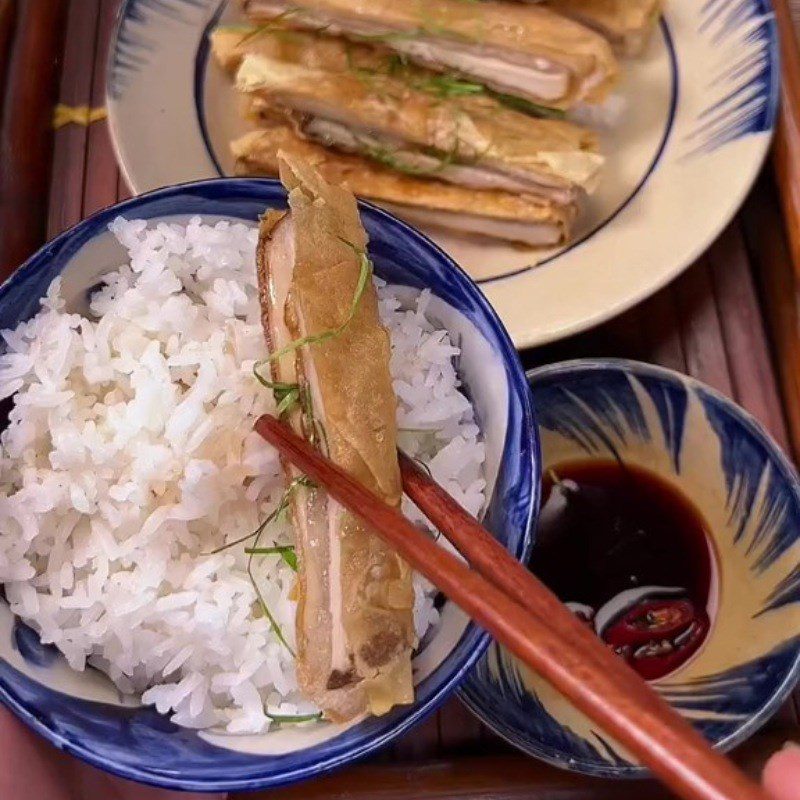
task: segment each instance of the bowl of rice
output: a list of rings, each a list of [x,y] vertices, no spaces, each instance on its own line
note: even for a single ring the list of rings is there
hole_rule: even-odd
[[[266,356],[255,274],[256,221],[267,208],[285,208],[286,193],[277,181],[221,179],[162,189],[102,211],[50,242],[0,287],[0,390],[4,418],[0,449],[0,700],[55,746],[119,776],[176,790],[239,791],[285,785],[351,762],[388,743],[437,707],[454,690],[486,649],[489,638],[420,576],[415,576],[415,703],[342,726],[324,721],[298,688],[293,662],[295,569],[290,526],[280,512],[283,491],[279,455],[252,431],[254,420],[276,402],[254,377],[252,368]],[[527,558],[538,501],[540,466],[538,440],[525,378],[508,334],[474,283],[431,241],[380,209],[361,203],[383,323],[389,332],[400,446],[417,459],[518,558]],[[240,543],[269,518],[272,553],[253,558]],[[403,511],[422,526],[425,518],[406,500]],[[276,624],[254,611],[262,602]]]

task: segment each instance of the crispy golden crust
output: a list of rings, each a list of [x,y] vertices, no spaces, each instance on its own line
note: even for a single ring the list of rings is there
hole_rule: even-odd
[[[346,36],[348,21],[360,24],[378,24],[402,34],[423,35],[432,39],[441,38],[520,55],[548,58],[567,67],[573,76],[572,87],[562,102],[566,106],[582,95],[589,100],[602,100],[618,78],[618,66],[612,50],[604,38],[591,30],[543,7],[519,5],[512,8],[505,2],[484,0],[477,14],[475,5],[458,0],[292,0],[285,0],[280,7],[291,10],[284,20],[287,25],[299,28],[315,26],[313,17],[337,20]],[[275,17],[275,3],[256,0],[242,0],[243,7],[252,21],[262,23]],[[583,84],[598,75],[601,79],[585,94]],[[383,42],[390,48],[394,46],[390,39]]]
[[[371,63],[377,68],[386,65],[387,55],[373,48],[345,42],[341,39],[321,36],[313,33],[280,28],[258,32],[254,26],[222,26],[213,31],[210,38],[213,57],[221,67],[233,75],[246,54],[254,54],[300,64],[312,68],[345,71],[357,58],[359,66]]]
[[[480,97],[443,98],[410,88],[403,81],[385,76],[376,76],[366,80],[358,75],[311,68],[275,58],[257,62],[267,66],[270,74],[256,90],[266,99],[290,107],[305,101],[335,112],[346,120],[424,146],[433,147],[446,152],[457,146],[464,148],[463,156],[491,156],[517,161],[529,158],[540,150],[551,152],[597,152],[597,139],[592,132],[570,122],[532,117]]]
[[[459,159],[476,164],[498,162],[535,175],[544,175],[561,185],[572,186],[572,174],[553,163],[552,158],[566,155],[587,162],[579,173],[587,182],[594,178],[602,160],[597,155],[597,140],[593,133],[569,122],[535,118],[478,98],[442,99],[428,93],[411,89],[401,81],[381,75],[368,81],[351,72],[330,72],[274,59],[254,57],[244,63],[239,73],[239,88],[255,90],[267,105],[293,110],[315,108],[320,116],[328,116],[358,129],[368,129],[417,147],[432,148],[446,154],[457,153]]]
[[[533,198],[496,190],[475,190],[400,173],[359,157],[337,153],[298,137],[290,126],[277,124],[269,128],[249,133],[232,143],[232,152],[236,159],[238,175],[278,175],[278,152],[282,151],[313,166],[329,183],[345,187],[357,195],[377,201],[535,224],[553,224],[566,239],[576,215],[576,206],[560,206]]]
[[[370,48],[305,33],[289,32],[290,40],[284,40],[285,31],[246,36],[240,30],[220,29],[212,35],[212,46],[221,65],[234,72],[247,56],[239,81],[240,88],[256,91],[263,101],[260,107],[272,114],[276,108],[315,107],[337,119],[351,122],[357,128],[367,128],[419,147],[428,147],[478,163],[497,162],[544,178],[556,187],[593,186],[602,164],[595,134],[570,122],[535,118],[511,109],[486,96],[443,97],[419,88],[420,81],[431,80],[431,72],[404,68],[401,76],[391,70],[389,56]]]
[[[321,387],[331,390],[324,395],[327,438],[332,458],[361,482],[389,503],[398,504],[401,492],[396,450],[396,401],[389,373],[389,338],[378,317],[377,296],[370,281],[364,291],[353,318],[341,334],[311,348]],[[356,291],[361,263],[359,254],[366,251],[366,235],[360,222],[354,196],[346,189],[326,183],[318,172],[305,162],[283,151],[279,159],[281,179],[290,191],[289,200],[295,228],[296,264],[293,281],[294,302],[302,311],[307,333],[311,335],[337,328],[346,319]]]
[[[608,38],[619,52],[629,56],[639,55],[646,44],[656,24],[663,7],[663,0],[547,0],[546,4],[557,12],[565,14],[596,30]]]
[[[314,416],[323,427],[325,445],[332,460],[391,505],[400,503],[401,489],[397,458],[396,405],[389,369],[389,335],[380,323],[375,287],[369,279],[358,296],[367,240],[352,193],[326,183],[310,165],[283,152],[276,157],[278,171],[289,192],[290,216],[268,215],[261,223],[258,266],[260,293],[265,324],[269,330],[271,314],[282,314],[294,337],[319,337],[296,351],[301,383],[312,387]],[[298,646],[297,680],[333,721],[344,721],[364,712],[383,714],[395,705],[413,701],[411,654],[414,644],[412,576],[407,565],[359,520],[330,502],[320,489],[303,489],[294,496],[299,565],[297,630]],[[333,668],[331,638],[336,619],[340,619],[349,657],[347,668]],[[291,281],[282,306],[276,295],[274,269],[291,269]],[[301,510],[305,520],[316,520],[316,526],[297,524]]]
[[[327,530],[325,498],[313,489],[296,486],[291,495],[292,518],[295,523],[295,548],[299,566],[293,596],[296,601],[296,672],[299,685],[304,694],[321,708],[328,720],[344,722],[365,714],[368,707],[364,683],[352,667],[340,672],[332,668],[333,652],[332,636],[333,614],[328,605],[331,551],[326,537],[318,535],[320,529]],[[275,353],[299,335],[296,331],[275,334],[283,322],[295,324],[293,307],[283,296],[293,275],[276,276],[276,272],[282,269],[292,270],[292,264],[279,258],[273,250],[285,244],[281,239],[282,229],[292,225],[287,212],[269,211],[260,221],[256,262],[262,323],[269,352]],[[302,360],[296,351],[270,361],[272,381],[307,385],[302,372]],[[298,434],[303,435],[303,415],[296,409],[289,413],[289,422]],[[287,487],[298,475],[291,463],[282,461]],[[303,518],[306,524],[297,524]]]
[[[433,73],[406,64],[398,71],[390,53],[328,37],[297,31],[262,31],[254,35],[253,28],[219,28],[212,36],[212,46],[218,62],[231,73],[241,67],[238,83],[252,98],[252,116],[291,118],[294,107],[316,109],[319,115],[352,125],[354,131],[368,129],[414,148],[433,148],[446,155],[457,154],[458,161],[527,173],[540,187],[538,193],[548,198],[552,190],[573,194],[582,189],[593,191],[603,163],[594,133],[573,124],[557,120],[541,120],[511,109],[487,95],[442,96],[430,87]]]
[[[324,404],[324,422],[330,458],[393,506],[400,503],[401,487],[397,453],[396,402],[389,370],[390,349],[388,333],[380,323],[376,290],[368,280],[352,318],[339,335],[309,347]],[[412,620],[413,596],[410,571],[406,564],[359,520],[345,512],[341,525],[341,577],[345,629],[358,675],[363,676],[371,713],[384,713],[395,704],[413,700],[410,659],[415,639]],[[282,152],[279,157],[280,177],[287,188],[295,232],[295,269],[292,286],[293,300],[304,322],[304,334],[312,336],[340,327],[349,317],[362,269],[366,243],[353,194],[345,189],[325,183],[319,173],[302,161]]]

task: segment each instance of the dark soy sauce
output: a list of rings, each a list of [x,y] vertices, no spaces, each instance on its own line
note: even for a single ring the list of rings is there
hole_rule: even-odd
[[[692,504],[667,482],[648,470],[611,461],[595,460],[558,464],[544,477],[541,516],[530,567],[534,573],[646,679],[657,679],[677,669],[700,648],[709,630],[708,606],[712,574],[712,556],[705,521]]]

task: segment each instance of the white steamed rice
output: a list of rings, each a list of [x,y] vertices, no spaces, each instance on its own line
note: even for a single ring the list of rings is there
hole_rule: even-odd
[[[106,672],[123,693],[136,693],[181,725],[198,728],[216,726],[233,733],[260,733],[270,728],[269,714],[293,715],[315,711],[298,691],[292,657],[260,614],[242,545],[206,556],[215,547],[253,531],[280,500],[283,485],[277,453],[251,430],[257,415],[274,409],[273,398],[253,379],[253,364],[265,356],[254,269],[255,228],[237,222],[157,224],[119,218],[110,226],[131,260],[104,278],[104,287],[92,295],[89,317],[68,312],[55,280],[34,319],[1,333],[6,347],[0,358],[0,398],[15,397],[8,426],[0,438],[0,578],[12,611],[39,632],[44,643],[53,643],[76,671],[92,665]],[[404,311],[394,290],[378,281],[382,316],[392,335],[392,364],[403,445],[429,464],[432,474],[476,514],[484,502],[483,443],[452,363],[459,350],[426,316],[429,294],[423,291]],[[295,604],[288,598],[296,575],[277,555],[254,559],[259,590],[289,642],[293,645]],[[417,577],[416,627],[420,636],[438,620],[430,586]],[[291,543],[291,529],[287,525],[269,527],[262,542]]]

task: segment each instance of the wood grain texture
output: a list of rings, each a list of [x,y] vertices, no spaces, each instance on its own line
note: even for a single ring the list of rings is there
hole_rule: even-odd
[[[779,354],[779,365],[783,395],[796,458],[800,453],[800,376],[797,371],[800,348],[800,328],[798,324],[797,297],[800,284],[800,46],[794,25],[797,16],[797,2],[792,9],[787,0],[772,0],[780,33],[781,45],[780,49],[782,81],[781,88],[781,106],[773,149],[773,167],[782,207],[786,252],[782,261],[772,260],[763,272],[765,296],[768,304],[774,344]]]
[[[782,388],[784,410],[789,426],[792,447],[796,461],[800,456],[800,337],[800,315],[799,311],[800,293],[791,264],[786,236],[777,209],[777,199],[766,181],[761,180],[757,194],[753,195],[747,205],[747,213],[744,217],[744,229],[749,250],[757,269],[766,319],[769,323],[772,344],[776,361],[780,366],[780,381]]]
[[[0,219],[9,221],[0,226],[0,277],[5,277],[33,252],[44,238],[50,176],[52,131],[51,126],[53,104],[62,44],[63,20],[66,10],[65,0],[19,0],[15,4],[16,23],[13,29],[13,38],[7,31],[4,36],[11,44],[6,55],[3,109],[0,120]],[[5,25],[9,25],[10,12],[5,10]]]
[[[82,205],[82,216],[87,216],[117,201],[118,168],[110,137],[107,119],[91,124],[87,130],[85,175]],[[120,0],[100,0],[97,42],[89,104],[93,107],[102,107],[105,102],[107,63],[107,53]]]
[[[14,36],[17,16],[17,0],[0,0],[0,89],[5,88],[11,52],[12,41]],[[0,101],[0,125],[2,124],[4,104]]]
[[[49,211],[47,234],[50,239],[83,219],[83,200],[86,177],[86,160],[89,131],[85,126],[68,125],[56,132],[54,139],[53,162],[53,191]],[[100,0],[80,0],[70,3],[66,29],[64,61],[58,102],[72,106],[88,105],[91,101],[93,78],[97,62],[97,36],[100,17]]]
[[[781,447],[787,449],[789,445],[788,434],[780,400],[775,391],[775,380],[768,343],[740,224],[735,223],[715,243],[707,254],[713,291],[716,299],[717,310],[732,390],[732,397],[761,422]]]
[[[262,792],[235,796],[241,800],[544,800],[668,800],[675,796],[652,781],[612,781],[580,777],[533,760],[510,754],[420,762],[412,767],[406,765],[360,765],[305,783],[271,792]],[[733,758],[745,773],[757,777],[767,756],[779,748],[793,733],[793,728],[780,728],[755,738],[749,747],[738,751]]]
[[[683,274],[676,282],[674,287],[687,373],[702,380],[727,396],[732,396],[733,391],[730,368],[722,334],[722,329],[707,261],[704,257],[701,262]]]
[[[800,44],[796,35],[790,10],[787,0],[773,0],[774,11],[780,34],[781,80],[781,104],[773,151],[773,160],[776,178],[781,198],[790,254],[796,277],[800,280]]]
[[[645,301],[640,310],[642,323],[642,336],[648,359],[655,363],[680,372],[686,372],[686,357],[683,346],[673,287],[668,287]]]
[[[794,24],[796,34],[800,37],[800,0],[789,0],[788,3]]]
[[[779,203],[773,183],[762,176],[747,203],[741,219],[747,247],[752,259],[760,291],[763,311],[769,327],[769,334],[774,360],[779,365],[778,376],[782,392],[783,410],[787,423],[790,448],[796,463],[800,456],[800,340],[797,335],[800,330],[800,293],[790,261],[786,236],[779,213]],[[800,726],[800,687],[794,692],[794,706],[795,718]]]

